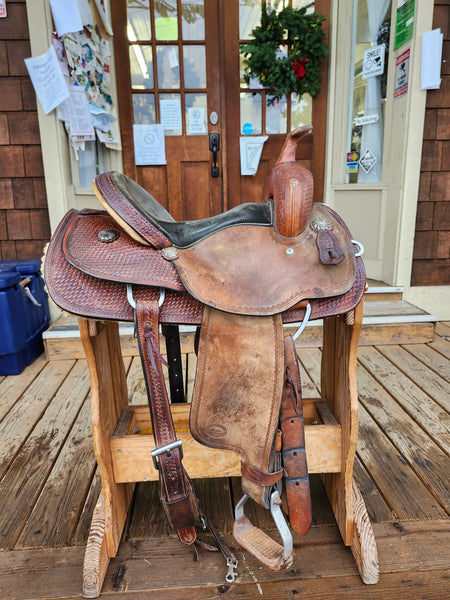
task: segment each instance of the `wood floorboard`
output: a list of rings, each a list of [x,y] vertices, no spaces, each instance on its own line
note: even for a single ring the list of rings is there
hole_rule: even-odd
[[[450,417],[450,323],[438,323],[433,342],[360,347],[358,353],[358,387],[360,403],[360,429],[354,476],[364,498],[374,528],[380,562],[381,580],[375,587],[362,585],[349,549],[342,544],[320,475],[312,475],[313,527],[303,539],[295,537],[296,557],[291,570],[277,574],[262,569],[258,563],[237,548],[240,557],[239,580],[231,587],[224,583],[224,564],[221,555],[201,552],[199,563],[193,562],[190,550],[182,547],[167,525],[159,501],[157,483],[138,483],[118,554],[109,567],[101,598],[116,598],[172,600],[208,600],[212,598],[300,598],[384,598],[449,598],[450,506]],[[91,446],[88,375],[84,359],[45,361],[42,356],[18,376],[0,377],[0,588],[0,599],[40,600],[46,598],[80,598],[83,554],[92,514],[101,487]],[[193,481],[204,512],[232,544],[233,505],[242,495],[239,478]],[[319,397],[321,348],[299,348],[303,397]],[[130,404],[147,403],[139,357],[124,358]],[[246,513],[256,525],[272,532],[273,522],[265,509],[247,502]],[[187,374],[186,390],[190,398],[195,376],[196,356],[190,352],[184,357]]]

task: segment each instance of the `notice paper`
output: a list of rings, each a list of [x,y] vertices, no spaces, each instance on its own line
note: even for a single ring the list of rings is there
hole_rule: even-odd
[[[60,66],[55,49],[52,45],[47,52],[40,56],[25,59],[25,63],[37,96],[46,115],[69,97],[69,91]]]
[[[181,102],[180,98],[176,98],[172,99],[161,99],[160,101],[161,123],[166,131],[176,131],[182,129],[181,106]]]
[[[66,104],[66,109],[71,136],[95,136],[89,105],[86,95],[81,88],[72,86],[70,89],[70,97]]]
[[[165,147],[164,128],[162,124],[133,124],[135,159],[135,165],[166,165]]]
[[[442,58],[443,36],[440,29],[436,29],[434,30],[423,34],[422,43],[421,87],[421,89],[439,89],[441,81],[441,66]]]
[[[240,142],[241,175],[255,175],[257,171],[264,143],[268,138],[268,136],[252,136],[250,137],[241,137]]]
[[[50,2],[53,18],[58,35],[61,36],[66,33],[81,31],[83,28],[83,24],[77,0],[50,0]]]

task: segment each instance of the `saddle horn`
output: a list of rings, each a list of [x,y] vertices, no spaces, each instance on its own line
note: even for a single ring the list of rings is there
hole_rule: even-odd
[[[309,170],[299,165],[295,160],[296,149],[299,139],[312,131],[312,126],[308,125],[296,129],[288,134],[279,156],[265,185],[263,193],[263,200],[273,199],[275,210],[275,228],[280,235],[289,238],[299,235],[303,230],[308,220],[313,201],[313,176]]]

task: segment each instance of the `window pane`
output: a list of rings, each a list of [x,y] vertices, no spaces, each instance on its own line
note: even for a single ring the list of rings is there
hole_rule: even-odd
[[[262,130],[262,112],[261,110],[262,102],[260,94],[242,93],[240,95],[240,130],[242,134],[244,131],[244,124],[245,126],[245,133],[249,132],[255,134],[260,134]]]
[[[160,94],[160,121],[164,128],[164,133],[171,136],[182,135],[181,96],[180,94]]]
[[[287,101],[285,96],[279,102],[272,105],[266,107],[266,134],[275,134],[286,133],[287,129]]]
[[[206,88],[206,63],[205,46],[201,45],[195,46],[183,45],[184,67],[184,72],[185,88],[199,88],[203,89]]]
[[[384,116],[386,97],[386,87],[388,64],[390,25],[390,3],[368,3],[364,0],[357,0],[357,9],[354,15],[352,49],[353,60],[349,103],[350,111],[348,122],[348,131],[347,152],[352,154],[352,160],[347,162],[346,182],[358,183],[380,182],[382,173]]]
[[[244,40],[249,38],[252,31],[260,22],[261,16],[261,0],[239,0],[239,37]]]
[[[297,100],[297,94],[292,92],[291,97],[291,131],[299,127],[304,125],[308,125],[312,124],[312,97],[308,94],[304,94],[299,103]]]
[[[179,55],[178,46],[157,46],[157,61],[158,85],[160,89],[180,89],[180,84]]]
[[[186,125],[187,135],[207,135],[207,94],[191,94],[189,93],[185,95]]]
[[[155,7],[154,11],[155,19],[155,36],[157,40],[165,41],[178,40],[177,4],[176,0],[155,1]]]
[[[141,0],[137,3],[136,0],[127,0],[127,33],[129,41],[133,42],[136,41],[146,41],[151,39],[151,30],[150,15],[149,0]]]
[[[181,4],[182,8],[182,34],[183,40],[205,40],[204,2],[203,0],[182,0]]]
[[[131,80],[132,87],[136,89],[150,89],[154,88],[152,58],[152,50],[151,46],[131,45],[129,49]]]
[[[154,94],[133,94],[132,97],[133,101],[134,121],[135,124],[152,124],[156,123],[156,118],[155,101]]]

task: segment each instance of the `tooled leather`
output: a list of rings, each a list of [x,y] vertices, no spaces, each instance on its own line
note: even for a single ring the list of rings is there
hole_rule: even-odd
[[[280,416],[280,425],[282,433],[282,454],[283,466],[286,472],[285,481],[289,520],[294,530],[303,536],[310,529],[312,518],[311,501],[308,474],[307,458],[305,448],[305,440],[303,410],[301,394],[301,382],[294,340],[290,336],[285,339],[285,374]]]
[[[246,462],[265,472],[269,472],[269,462],[278,419],[283,382],[282,374],[284,362],[282,324],[279,316],[256,318],[228,314],[206,306],[202,325],[195,382],[190,415],[190,427],[193,437],[201,443],[210,447],[234,450]]]
[[[104,173],[96,176],[95,183],[98,190],[102,197],[114,212],[118,214],[124,221],[150,244],[157,249],[167,247],[171,245],[171,241],[141,215],[119,191],[112,181],[109,173]]]
[[[157,301],[147,302],[138,301],[136,308],[136,330],[140,354],[147,392],[156,449],[177,440],[164,378],[159,352],[159,310]],[[159,455],[160,495],[171,525],[176,529],[182,530],[195,526],[198,519],[198,511],[193,490],[182,465],[180,448],[176,447],[169,452],[164,452]]]
[[[352,287],[355,276],[355,266],[354,247],[346,231],[325,206],[316,203],[311,212],[310,221],[317,217],[327,220],[334,227],[334,232],[345,255],[345,261],[336,265],[325,265],[320,262],[316,245],[316,232],[309,226],[297,237],[290,239],[282,238],[271,228],[244,225],[221,231],[190,248],[178,250],[173,262],[185,286],[192,295],[202,302],[220,310],[243,315],[272,315],[285,311],[304,299],[326,298],[344,294]],[[172,258],[163,251],[167,258]]]
[[[133,322],[134,318],[134,311],[127,299],[126,285],[87,275],[69,264],[62,253],[62,242],[67,229],[71,222],[78,214],[76,210],[71,210],[66,215],[57,228],[49,244],[44,263],[46,287],[53,301],[62,309],[79,316],[91,318],[118,320]],[[346,313],[354,308],[360,301],[365,288],[365,273],[362,259],[358,257],[356,261],[355,283],[349,291],[336,297],[311,299],[311,320],[318,319],[328,316]],[[201,324],[203,304],[187,293],[168,290],[160,312],[161,323]],[[158,287],[133,286],[133,295],[135,299],[152,300],[159,298],[159,284]],[[302,320],[305,312],[304,308],[294,308],[282,313],[283,323],[293,323]]]
[[[163,287],[180,291],[185,289],[173,265],[162,257],[161,253],[153,248],[140,244],[134,240],[107,214],[79,214],[73,218],[64,237],[62,249],[65,257],[74,267],[91,276],[113,281]],[[104,230],[109,230],[117,233],[117,238],[113,241],[106,243],[100,241],[98,234]]]

